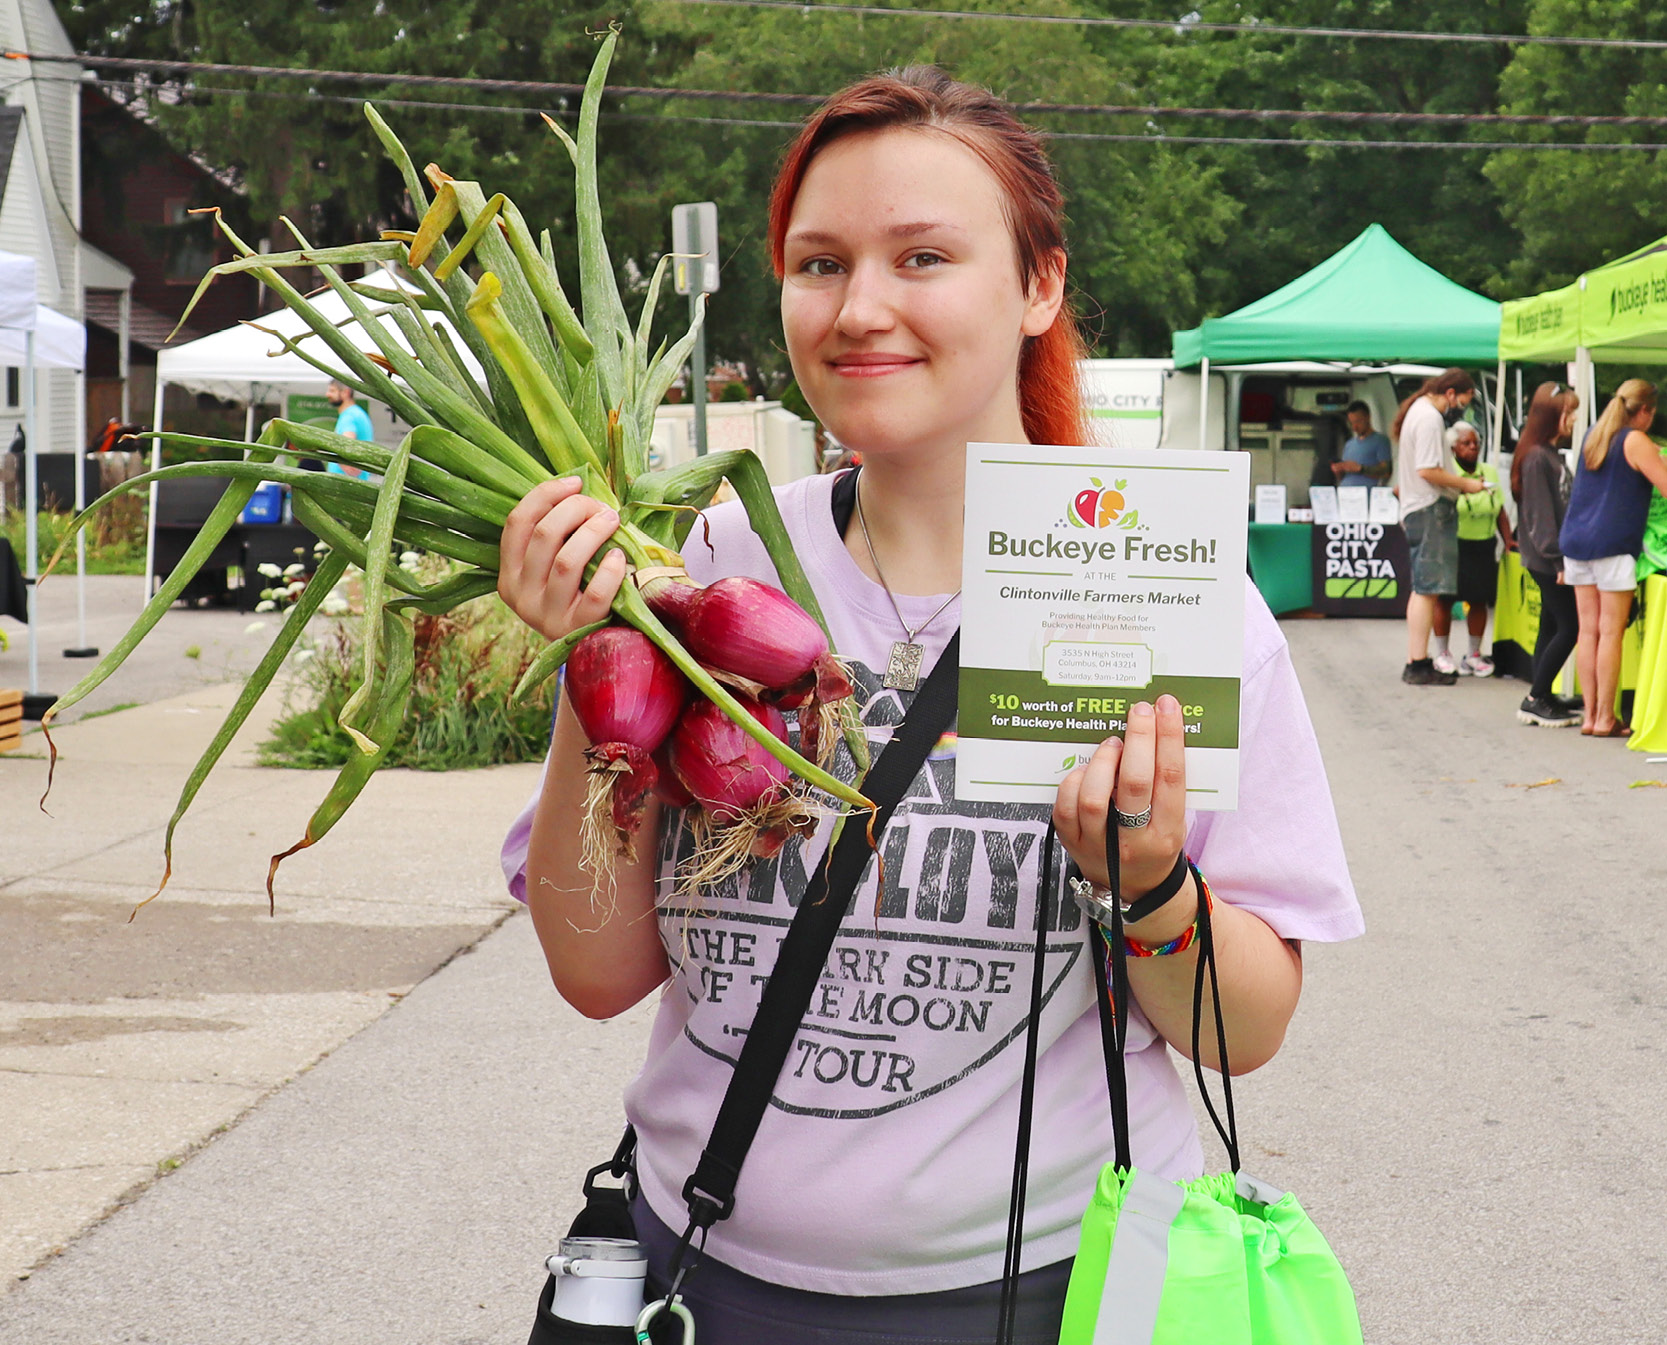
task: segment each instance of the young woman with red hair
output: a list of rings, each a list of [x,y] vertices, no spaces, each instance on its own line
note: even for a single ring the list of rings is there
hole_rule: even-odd
[[[1058,931],[1048,954],[1016,1340],[1054,1343],[1079,1223],[1099,1168],[1113,1152],[1087,928],[1061,887],[1038,900],[1048,807],[957,802],[951,734],[908,789],[858,890],[738,1183],[734,1213],[712,1228],[703,1263],[683,1288],[704,1342],[839,1345],[991,1340],[1000,1292],[1028,996],[1027,949],[1040,918]],[[861,469],[804,479],[776,491],[786,524],[857,683],[873,745],[882,747],[915,694],[878,676],[900,640],[924,646],[924,677],[958,626],[966,444],[1088,443],[1075,376],[1082,345],[1068,307],[1062,197],[1039,139],[993,96],[930,69],[911,69],[854,84],[814,114],[788,151],[772,201],[769,234],[788,353],[801,389],[830,433],[862,456]],[[685,908],[670,895],[683,820],[657,817],[663,845],[619,873],[617,914],[597,928],[577,850],[583,738],[566,708],[559,715],[544,784],[504,847],[511,888],[527,898],[558,989],[585,1014],[607,1018],[665,986],[644,1067],[625,1099],[638,1139],[637,1225],[658,1291],[683,1219],[682,1186],[698,1159],[785,928],[827,843],[827,827]],[[1052,813],[1061,843],[1091,881],[1104,885],[1107,824],[1116,807],[1125,899],[1152,891],[1188,852],[1213,885],[1224,1017],[1234,1070],[1254,1069],[1277,1050],[1301,988],[1300,940],[1348,938],[1361,927],[1317,750],[1278,628],[1251,589],[1242,712],[1243,804],[1238,813],[1187,812],[1181,708],[1169,696],[1133,707],[1128,729],[1064,779]],[[560,481],[533,490],[505,528],[501,592],[523,617],[552,639],[602,615],[625,572],[612,554],[585,588],[580,572],[615,525],[611,514]],[[1198,1174],[1202,1151],[1169,1049],[1190,1050],[1194,951],[1135,959],[1128,1050],[1133,1147],[1138,1165],[1176,1179]],[[709,511],[711,547],[689,547],[695,578],[775,574],[736,505]],[[1196,923],[1200,895],[1192,878],[1128,932],[1151,948],[1171,944]]]

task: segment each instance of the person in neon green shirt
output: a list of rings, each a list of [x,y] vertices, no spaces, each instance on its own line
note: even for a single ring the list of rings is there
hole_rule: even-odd
[[[1462,420],[1447,430],[1447,441],[1460,477],[1482,481],[1485,489],[1458,497],[1458,593],[1438,604],[1431,627],[1435,649],[1432,662],[1438,671],[1485,677],[1494,675],[1494,663],[1481,652],[1489,611],[1497,595],[1496,533],[1510,550],[1515,546],[1495,466],[1480,461],[1480,442],[1476,427]],[[1453,599],[1465,603],[1470,650],[1462,659],[1454,660],[1449,648]]]

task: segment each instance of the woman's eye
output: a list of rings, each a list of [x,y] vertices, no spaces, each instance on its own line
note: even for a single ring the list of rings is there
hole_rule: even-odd
[[[946,260],[939,254],[928,252],[922,252],[911,255],[905,259],[904,266],[915,269],[924,269],[941,264]]]
[[[841,269],[838,263],[829,258],[824,257],[810,258],[800,265],[800,272],[808,276],[817,277],[825,277],[839,274]]]

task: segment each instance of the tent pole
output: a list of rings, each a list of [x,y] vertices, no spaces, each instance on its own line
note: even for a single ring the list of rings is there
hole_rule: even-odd
[[[38,696],[38,520],[37,516],[38,482],[35,376],[35,332],[31,329],[25,332],[25,361],[23,385],[25,433],[26,568],[28,632],[28,691],[31,696]]]
[[[1589,348],[1582,346],[1576,349],[1574,362],[1569,367],[1569,385],[1576,392],[1579,400],[1572,443],[1576,450],[1580,448],[1587,432],[1595,422],[1595,369]]]
[[[88,644],[86,625],[86,527],[77,530],[77,587],[78,645],[63,651],[64,656],[70,658],[96,657],[99,651]],[[77,448],[74,463],[75,469],[74,488],[75,510],[78,518],[86,507],[85,490],[86,467],[91,458],[84,445]]]
[[[158,485],[154,480],[148,488],[147,535],[145,578],[142,605],[147,605],[152,595],[156,547],[156,521]],[[167,385],[158,368],[154,397],[152,431],[160,433],[162,426],[165,390]],[[159,439],[153,439],[150,468],[153,472],[161,468],[161,443]]]
[[[1502,358],[1499,362],[1496,376],[1495,393],[1492,421],[1492,441],[1490,459],[1496,462],[1502,453],[1506,387],[1506,361]]]
[[[1208,448],[1207,435],[1209,392],[1209,381],[1210,369],[1209,360],[1206,356],[1201,359],[1200,419],[1199,426],[1199,449]]]
[[[254,443],[255,400],[256,394],[256,385],[251,382],[246,407],[244,427],[244,443]]]
[[[131,421],[130,357],[131,289],[120,291],[118,302],[119,375],[121,380],[120,417],[124,425]]]

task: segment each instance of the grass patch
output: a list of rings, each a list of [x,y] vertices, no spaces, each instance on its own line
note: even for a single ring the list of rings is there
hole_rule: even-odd
[[[138,707],[141,702],[124,702],[106,708],[90,711],[79,716],[79,723],[89,720],[110,715]]]

